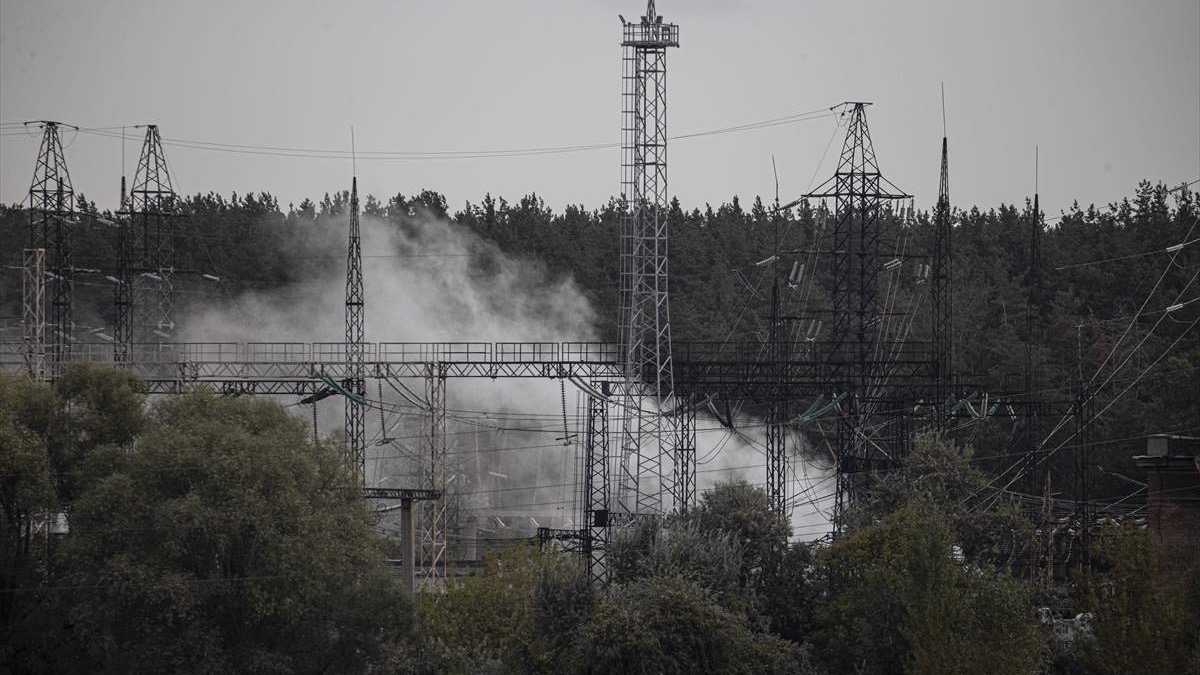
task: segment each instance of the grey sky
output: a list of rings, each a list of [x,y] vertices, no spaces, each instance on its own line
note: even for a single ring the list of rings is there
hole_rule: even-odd
[[[157,122],[166,138],[284,147],[347,149],[352,124],[360,150],[478,150],[603,143],[619,141],[619,12],[633,19],[645,9],[638,0],[508,0],[504,2],[306,1],[0,0],[0,122],[50,118],[90,128]],[[1034,145],[1040,145],[1042,203],[1051,215],[1075,201],[1101,204],[1131,193],[1140,178],[1178,182],[1200,178],[1200,4],[1194,0],[824,2],[707,0],[659,0],[659,12],[680,25],[682,47],[669,55],[669,128],[672,135],[759,121],[854,100],[874,101],[869,118],[882,170],[926,207],[935,198],[941,121],[938,88],[945,81],[955,204],[989,206],[1020,201],[1032,193]],[[430,188],[445,192],[454,208],[489,191],[512,200],[534,190],[556,209],[569,202],[595,206],[618,190],[618,151],[606,149],[558,155],[460,160],[358,162],[361,189],[381,196]],[[670,190],[689,207],[772,192],[771,155],[776,155],[784,199],[805,191],[834,128],[831,118],[746,132],[674,142],[670,152]],[[286,203],[348,186],[351,166],[343,160],[257,156],[167,147],[183,192],[270,191]],[[122,143],[90,135],[67,134],[67,156],[76,188],[105,207],[116,203]],[[30,180],[38,141],[5,128],[0,139],[0,201],[22,201]],[[131,174],[141,138],[130,128],[125,159]],[[819,172],[831,173],[836,146]]]

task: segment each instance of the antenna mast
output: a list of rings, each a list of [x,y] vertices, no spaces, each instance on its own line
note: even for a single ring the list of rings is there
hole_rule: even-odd
[[[1039,319],[1042,294],[1041,253],[1042,220],[1040,211],[1038,186],[1039,150],[1035,145],[1035,191],[1030,223],[1027,279],[1027,298],[1025,322],[1026,345],[1024,382],[1027,401],[1025,408],[1026,468],[1029,492],[1035,495],[1047,479],[1041,474],[1049,471],[1049,467],[1044,467],[1043,473],[1036,470],[1042,464],[1041,435],[1041,400],[1038,355],[1040,340]]]
[[[944,91],[943,86],[942,101],[944,135],[942,141],[939,193],[934,219],[935,233],[931,291],[935,369],[935,417],[938,430],[944,433],[949,429],[947,410],[948,402],[953,394],[953,279],[951,238],[952,234],[951,209],[949,198],[948,144],[946,133]]]

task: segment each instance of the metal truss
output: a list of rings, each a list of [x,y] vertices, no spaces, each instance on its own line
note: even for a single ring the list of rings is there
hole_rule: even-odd
[[[426,516],[422,533],[421,559],[423,568],[420,586],[430,592],[441,592],[445,590],[447,558],[447,451],[446,420],[446,375],[438,364],[428,364],[425,375],[426,399],[429,404],[429,455],[430,463],[427,474],[429,487],[438,497],[426,502]]]
[[[33,248],[23,250],[22,281],[22,329],[24,364],[27,374],[38,383],[46,379],[46,346],[45,283],[46,279],[45,260],[45,248]]]
[[[673,412],[677,422],[678,439],[675,446],[675,481],[676,509],[680,512],[685,512],[695,506],[696,496],[696,395],[678,395],[676,399],[679,403]]]
[[[609,402],[607,398],[587,395],[587,422],[584,441],[583,525],[581,531],[583,538],[581,547],[592,583],[603,586],[608,582],[608,571],[606,554],[610,530],[609,515],[610,511],[609,494]],[[599,383],[600,391],[605,397],[611,393],[607,382]]]
[[[765,436],[766,468],[766,488],[769,506],[774,513],[788,516],[786,426],[788,419],[789,382],[786,376],[786,362],[789,352],[789,339],[781,312],[780,285],[777,273],[773,278],[771,312],[769,323],[766,355],[770,370],[770,383],[765,393],[768,397]]]

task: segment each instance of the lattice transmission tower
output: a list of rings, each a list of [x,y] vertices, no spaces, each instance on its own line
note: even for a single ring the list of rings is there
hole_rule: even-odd
[[[73,281],[72,240],[77,219],[74,212],[75,202],[71,179],[65,160],[59,127],[75,128],[51,120],[30,123],[39,125],[43,132],[34,174],[29,193],[30,233],[31,249],[44,249],[46,258],[45,274],[50,278],[44,294],[49,305],[48,316],[42,334],[49,333],[47,349],[49,360],[48,369],[43,360],[43,372],[56,377],[70,358],[73,335]]]
[[[664,499],[673,499],[676,507],[685,507],[690,495],[678,495],[677,486],[689,483],[677,480],[676,471],[690,472],[691,459],[677,457],[679,424],[669,412],[676,405],[673,383],[668,293],[668,216],[666,101],[666,49],[679,46],[678,25],[667,23],[656,12],[654,0],[649,0],[646,12],[637,23],[623,21],[622,201],[620,341],[624,366],[624,404],[617,509],[626,514],[655,514],[664,512]]]
[[[131,187],[123,204],[119,222],[118,277],[115,302],[116,316],[114,343],[114,357],[118,363],[129,363],[132,343],[170,342],[174,333],[175,224],[180,216],[180,203],[174,188],[157,125],[146,125],[146,133]]]
[[[847,102],[842,113],[850,117],[837,169],[833,176],[805,197],[810,198],[833,198],[835,202],[831,247],[832,267],[832,342],[827,358],[835,378],[847,390],[838,427],[836,504],[834,519],[836,528],[860,475],[880,461],[881,450],[869,441],[868,428],[874,407],[867,400],[871,385],[885,372],[887,364],[879,361],[877,348],[882,338],[879,332],[881,317],[879,298],[881,207],[884,201],[906,199],[910,197],[883,177],[879,169],[865,114],[866,102]]]

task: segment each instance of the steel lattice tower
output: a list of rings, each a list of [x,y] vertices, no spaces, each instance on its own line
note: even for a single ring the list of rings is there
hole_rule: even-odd
[[[59,131],[62,123],[49,121],[39,121],[43,134],[34,175],[29,192],[31,248],[46,250],[48,260],[49,287],[47,291],[49,304],[48,321],[45,328],[49,331],[49,375],[57,375],[70,358],[73,323],[73,281],[72,242],[75,223],[73,187],[66,163]]]
[[[360,483],[365,477],[365,381],[364,352],[365,330],[363,276],[360,234],[359,205],[356,175],[352,180],[348,244],[345,304],[345,348],[350,377],[345,382],[346,388],[352,395],[345,398],[345,424],[348,448],[348,460]]]
[[[934,411],[937,428],[944,433],[949,429],[947,411],[950,399],[953,394],[953,284],[951,234],[951,210],[949,197],[948,144],[945,135],[942,142],[939,194],[934,217],[935,236],[932,269],[931,302],[932,336],[934,344],[935,366],[935,392]]]
[[[1024,384],[1026,400],[1024,419],[1025,453],[1025,467],[1027,490],[1035,495],[1045,481],[1044,474],[1049,472],[1049,467],[1042,467],[1041,410],[1042,406],[1040,388],[1038,348],[1040,343],[1040,306],[1042,293],[1041,254],[1041,239],[1043,225],[1040,212],[1038,193],[1035,188],[1029,235],[1029,265],[1026,278],[1027,296],[1025,323],[1025,361]]]
[[[621,300],[620,339],[624,368],[624,413],[617,507],[626,514],[663,512],[664,492],[678,503],[683,503],[675,489],[674,468],[678,426],[668,413],[674,405],[668,294],[668,218],[666,102],[666,49],[678,46],[678,25],[665,23],[656,12],[654,1],[650,0],[639,23],[623,22],[622,196],[624,212],[621,237]]]
[[[838,424],[838,473],[834,521],[837,527],[847,499],[853,491],[856,476],[874,464],[874,454],[864,433],[870,413],[862,398],[880,370],[874,356],[879,338],[877,332],[880,319],[879,292],[881,205],[884,201],[910,198],[881,175],[865,115],[866,102],[844,103],[850,118],[837,170],[834,175],[805,198],[834,198],[835,206],[831,252],[833,263],[832,311],[833,315],[832,346],[828,356],[831,369],[846,388],[846,405]]]
[[[174,189],[157,125],[147,125],[145,137],[132,184],[124,207],[118,269],[120,276],[117,292],[117,321],[114,348],[118,362],[128,361],[131,343],[169,341],[173,336],[175,251],[174,238],[175,221],[179,216],[179,202]]]

